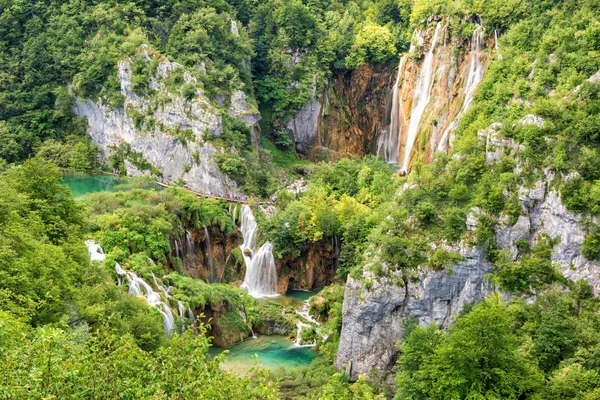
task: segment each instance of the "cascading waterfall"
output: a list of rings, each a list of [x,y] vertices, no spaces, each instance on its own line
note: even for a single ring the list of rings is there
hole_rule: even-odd
[[[500,60],[502,60],[502,54],[500,53],[500,49],[498,43],[498,32],[496,29],[494,32],[494,47],[497,55],[497,59]]]
[[[436,27],[434,36],[429,50],[424,59],[418,81],[415,89],[408,129],[407,131],[404,152],[404,156],[402,161],[401,170],[407,172],[411,154],[419,129],[422,116],[430,100],[431,91],[433,84],[433,68],[434,52],[438,39],[441,26],[439,22]]]
[[[205,225],[204,229],[205,237],[205,248],[206,260],[207,268],[209,272],[208,283],[214,283],[217,281],[215,268],[213,259],[212,254],[212,242],[210,234],[208,229]]]
[[[403,67],[410,52],[402,57],[399,64],[396,80],[392,92],[392,103],[390,117],[390,124],[382,132],[378,140],[378,148],[377,155],[383,158],[388,163],[396,165],[398,164],[400,140],[401,122],[401,111],[399,95],[399,88]]]
[[[170,308],[166,303],[162,301],[159,293],[154,291],[144,280],[140,278],[133,272],[123,270],[117,262],[115,269],[118,264],[122,275],[126,276],[129,282],[129,293],[137,296],[138,297],[144,297],[149,305],[156,308],[163,316],[164,320],[164,328],[167,335],[170,333],[174,326],[174,317]],[[118,269],[116,273],[120,273]]]
[[[187,249],[188,253],[195,257],[195,248],[192,240],[192,236],[190,232],[187,230],[185,231],[186,237],[186,241]]]
[[[165,333],[169,335],[174,326],[174,317],[169,306],[165,303],[162,300],[159,293],[155,292],[145,281],[137,276],[134,272],[126,271],[121,267],[119,263],[115,263],[115,270],[119,276],[125,276],[129,282],[129,288],[128,292],[137,296],[138,297],[144,297],[148,304],[158,310],[163,316]],[[86,240],[85,242],[91,259],[95,261],[104,261],[105,257],[104,253],[100,246],[92,240]],[[163,285],[163,289],[166,295],[169,290],[165,290]]]
[[[314,347],[316,344],[316,338],[313,343],[301,345],[301,333],[304,328],[312,328],[316,327],[318,328],[321,324],[312,317],[309,312],[310,308],[309,300],[305,300],[300,310],[296,310],[296,314],[297,314],[310,323],[308,324],[303,322],[299,319],[296,324],[297,326],[297,331],[296,338],[294,344],[295,347]]]
[[[452,142],[451,138],[456,128],[461,117],[468,109],[472,103],[474,94],[483,77],[484,71],[484,65],[481,61],[481,53],[483,49],[484,41],[484,36],[485,30],[483,26],[478,24],[472,35],[469,70],[464,88],[464,99],[460,110],[443,134],[437,148],[438,151],[445,151],[449,141]]]
[[[185,308],[182,302],[180,301],[177,302],[178,306],[178,312],[180,317],[184,317],[185,315]]]
[[[246,271],[241,288],[254,297],[258,298],[278,295],[277,290],[277,280],[276,269],[272,245],[270,242],[265,242],[257,251],[258,227],[251,210],[248,205],[242,205],[240,228],[243,238],[243,242],[240,247],[246,267]]]

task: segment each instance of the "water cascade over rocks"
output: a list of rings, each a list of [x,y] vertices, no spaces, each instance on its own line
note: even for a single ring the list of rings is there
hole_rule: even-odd
[[[464,88],[464,98],[462,106],[456,117],[452,121],[448,127],[444,132],[438,146],[438,150],[442,151],[446,150],[447,145],[452,143],[453,134],[463,114],[467,111],[471,104],[476,90],[483,77],[484,71],[484,65],[482,62],[482,54],[484,42],[484,36],[485,30],[482,25],[477,25],[476,29],[473,31],[471,45],[470,57],[471,59],[466,82]]]
[[[434,29],[428,28],[415,30],[411,43],[411,48],[401,59],[390,99],[386,102],[390,112],[385,114],[384,128],[380,129],[377,141],[377,154],[388,163],[398,165],[403,172],[407,172],[416,158],[426,163],[431,161],[437,151],[447,151],[452,145],[453,135],[460,121],[471,105],[477,89],[482,80],[489,54],[485,47],[485,30],[480,23],[476,23],[466,53],[462,48],[464,41],[462,37],[452,38],[446,21],[438,21]],[[499,53],[496,39],[495,52]]]
[[[438,23],[435,30],[434,36],[429,49],[424,59],[418,81],[415,89],[412,108],[404,149],[404,154],[401,167],[401,171],[407,171],[413,146],[417,136],[422,116],[430,100],[432,85],[433,87],[433,67],[434,51],[440,34],[441,23]]]
[[[240,247],[246,267],[246,271],[241,288],[254,297],[259,298],[273,296],[277,296],[277,276],[272,244],[267,242],[257,250],[258,227],[253,215],[251,208],[247,205],[243,205],[241,211],[240,228],[243,238],[243,242]]]
[[[129,288],[128,293],[144,298],[150,306],[155,307],[163,316],[165,333],[169,335],[174,326],[174,317],[169,305],[162,301],[160,294],[152,289],[144,280],[140,278],[133,272],[124,270],[119,263],[115,263],[115,270],[119,276],[125,276],[129,283]],[[86,240],[85,242],[92,261],[105,261],[105,256],[101,247],[92,240]],[[156,285],[164,292],[166,297],[169,298],[168,292],[171,290],[163,285]]]
[[[216,272],[214,263],[212,255],[212,240],[208,228],[204,226],[205,239],[204,244],[205,242],[205,249],[207,269],[209,272],[208,283],[216,283],[217,281]]]
[[[377,155],[383,158],[388,163],[396,165],[399,161],[400,141],[400,135],[402,120],[400,115],[401,111],[399,104],[400,101],[398,92],[401,79],[402,70],[407,58],[412,51],[412,44],[411,46],[411,50],[402,57],[399,65],[396,80],[392,92],[392,104],[390,116],[390,124],[382,132],[378,140],[378,148]]]
[[[297,332],[294,344],[294,346],[299,347],[312,347],[316,346],[317,339],[312,343],[306,344],[302,344],[301,333],[304,328],[318,328],[321,324],[312,317],[309,312],[310,308],[309,300],[305,300],[300,310],[296,310],[296,313],[303,319],[310,323],[306,323],[299,319],[296,324],[297,326]],[[325,341],[326,337],[322,340]]]

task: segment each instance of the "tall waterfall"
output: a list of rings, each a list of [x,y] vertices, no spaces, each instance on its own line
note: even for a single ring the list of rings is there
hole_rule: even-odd
[[[408,56],[411,52],[410,51],[401,58],[399,65],[396,80],[392,92],[392,102],[390,118],[390,124],[382,132],[378,140],[378,156],[382,156],[387,163],[397,165],[399,160],[400,135],[402,119],[400,114],[401,110],[399,94],[399,87],[404,64]]]
[[[240,247],[246,267],[246,271],[241,288],[254,297],[258,298],[278,295],[277,290],[277,280],[276,269],[272,245],[270,242],[266,242],[257,251],[258,227],[251,210],[248,205],[242,205],[240,228],[243,238],[243,242]]]
[[[467,111],[473,100],[474,94],[483,77],[484,71],[484,65],[481,60],[481,54],[484,44],[484,37],[485,29],[478,24],[472,35],[470,55],[471,58],[467,77],[464,88],[464,98],[462,106],[460,110],[443,134],[438,146],[438,151],[445,151],[449,141],[455,130],[462,115]]]
[[[429,50],[424,59],[418,81],[415,88],[409,124],[407,132],[403,158],[401,168],[402,171],[407,171],[413,146],[417,136],[420,125],[421,118],[430,100],[431,91],[433,84],[433,66],[434,52],[438,39],[441,26],[439,22],[436,27],[434,36]]]

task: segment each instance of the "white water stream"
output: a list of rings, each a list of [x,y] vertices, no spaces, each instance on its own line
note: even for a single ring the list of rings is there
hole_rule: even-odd
[[[481,53],[483,49],[485,28],[478,24],[472,35],[470,55],[471,59],[468,73],[464,88],[464,98],[462,106],[460,110],[443,134],[437,148],[438,151],[445,151],[447,147],[452,141],[452,136],[461,118],[471,105],[476,90],[483,77],[484,71],[484,65],[481,60]]]
[[[163,316],[164,329],[167,335],[169,335],[174,326],[174,317],[169,305],[162,301],[160,294],[152,289],[144,280],[140,278],[133,272],[124,270],[119,263],[115,263],[115,270],[119,276],[125,276],[129,283],[129,293],[145,299],[148,304],[158,310]],[[98,261],[104,261],[105,257],[104,253],[100,246],[92,240],[86,240],[85,243],[88,248],[91,260]],[[154,277],[155,284],[165,293],[166,298],[171,297],[168,293],[171,288],[163,285],[159,285]]]
[[[246,291],[255,298],[277,296],[277,279],[275,262],[273,254],[273,248],[271,242],[265,242],[261,247],[257,249],[258,231],[258,227],[253,215],[252,210],[248,205],[242,205],[240,224],[240,229],[242,234],[243,242],[240,247],[246,267],[246,271],[241,288]]]
[[[437,23],[433,39],[429,50],[425,56],[414,93],[411,113],[405,142],[404,153],[402,160],[401,170],[407,172],[411,154],[419,129],[421,119],[426,108],[429,103],[433,84],[433,71],[434,51],[440,34],[441,23]]]

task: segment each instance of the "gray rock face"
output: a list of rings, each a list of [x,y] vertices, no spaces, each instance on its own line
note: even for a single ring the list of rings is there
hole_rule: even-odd
[[[565,277],[575,281],[582,279],[588,282],[592,286],[595,296],[600,295],[600,262],[586,260],[580,249],[586,234],[585,230],[580,225],[581,217],[576,214],[569,212],[561,202],[559,196],[556,191],[552,190],[548,194],[541,205],[541,212],[538,229],[531,241],[535,243],[542,234],[546,234],[552,238],[556,238],[560,241],[553,247],[552,260],[558,266]]]
[[[118,76],[125,106],[118,108],[108,107],[101,99],[95,102],[88,99],[75,104],[74,111],[78,116],[88,118],[88,133],[103,151],[105,158],[123,144],[128,145],[130,151],[139,155],[158,172],[166,182],[184,181],[190,188],[204,192],[211,192],[218,195],[239,194],[236,184],[220,171],[214,160],[215,155],[221,150],[204,141],[204,135],[208,132],[215,135],[220,135],[222,131],[222,122],[219,110],[213,106],[200,89],[197,89],[196,96],[189,101],[180,94],[171,92],[166,86],[165,80],[176,70],[183,67],[166,59],[161,59],[158,65],[156,75],[152,78],[149,86],[156,94],[154,98],[140,97],[133,91],[131,81],[132,73],[130,60],[120,61],[118,65]],[[234,91],[228,112],[233,118],[237,118],[252,126],[259,120],[259,114],[246,100],[244,93],[240,91]],[[130,159],[126,164],[127,172],[132,175],[153,175],[151,170],[143,170]],[[196,84],[196,79],[186,71],[184,75],[185,83]],[[150,60],[148,52],[144,49],[143,56]]]
[[[401,282],[401,277],[396,275],[391,278],[378,279],[366,268],[362,280],[348,279],[344,296],[342,329],[336,362],[337,368],[346,369],[353,379],[366,375],[373,369],[388,372],[396,361],[395,343],[402,337],[403,324],[407,316],[415,316],[422,327],[433,322],[445,327],[451,325],[454,316],[466,304],[483,299],[493,291],[486,276],[492,272],[492,267],[485,259],[485,249],[467,248],[463,247],[458,250],[467,259],[449,268],[449,272],[422,272],[417,282],[398,286],[395,282]],[[495,241],[517,260],[518,256],[517,241],[526,239],[533,246],[545,235],[558,239],[552,253],[552,259],[565,277],[575,281],[583,278],[592,286],[595,294],[600,295],[600,263],[586,260],[580,250],[586,233],[580,225],[581,217],[566,210],[555,190],[547,192],[547,183],[541,180],[531,188],[520,188],[519,196],[524,212],[513,226],[503,225],[501,218]],[[466,224],[473,230],[476,226],[476,216],[481,210],[473,209]]]
[[[486,275],[491,272],[491,266],[484,260],[485,252],[475,248],[460,248],[460,252],[466,259],[444,272],[422,272],[417,282],[398,286],[397,282],[403,282],[398,273],[390,278],[378,278],[366,271],[363,280],[348,279],[344,297],[342,330],[336,360],[337,367],[346,370],[354,380],[363,375],[368,375],[371,370],[389,371],[395,361],[394,345],[401,337],[403,330],[403,324],[407,316],[414,316],[422,326],[434,322],[443,326],[449,326],[457,312],[466,304],[479,300],[490,294],[492,290]],[[369,281],[373,284],[368,290],[365,286],[365,281]]]
[[[321,110],[321,104],[315,97],[314,99],[296,113],[294,117],[288,122],[287,127],[288,132],[290,133],[295,144],[297,151],[303,154],[308,154],[311,148],[315,146],[318,136],[319,121]]]

